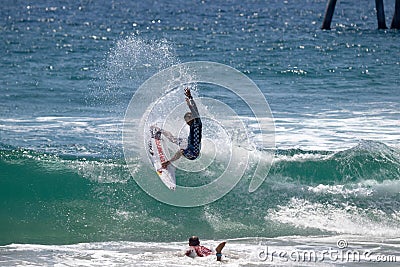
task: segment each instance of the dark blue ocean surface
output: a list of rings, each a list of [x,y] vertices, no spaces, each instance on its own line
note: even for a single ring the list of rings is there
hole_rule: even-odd
[[[400,56],[399,49],[400,33],[395,30],[378,30],[373,1],[338,1],[331,31],[320,31],[326,1],[89,1],[42,1],[2,1],[0,15],[0,244],[18,243],[63,244],[100,241],[183,241],[194,232],[206,239],[238,238],[260,236],[269,238],[290,235],[306,236],[348,234],[372,237],[399,237],[400,213],[400,155],[398,142],[400,138]],[[266,181],[253,194],[247,193],[249,174],[228,194],[216,202],[202,207],[187,209],[168,206],[150,197],[137,185],[127,169],[122,152],[121,133],[125,110],[138,87],[155,73],[174,64],[198,60],[222,63],[240,70],[257,84],[270,105],[276,128],[276,159]],[[234,95],[224,94],[207,86],[198,88],[198,95],[223,100],[241,113],[241,107]],[[177,182],[191,186],[203,179],[212,180],[212,175],[177,172]],[[388,25],[393,13],[394,1],[385,1]],[[222,171],[214,164],[211,171]]]

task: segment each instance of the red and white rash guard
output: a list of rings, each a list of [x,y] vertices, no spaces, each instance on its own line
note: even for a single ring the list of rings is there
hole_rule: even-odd
[[[214,254],[213,251],[203,246],[199,246],[201,245],[197,246],[190,246],[188,250],[185,252],[186,256],[193,257],[193,258],[197,256],[202,257],[208,256]]]

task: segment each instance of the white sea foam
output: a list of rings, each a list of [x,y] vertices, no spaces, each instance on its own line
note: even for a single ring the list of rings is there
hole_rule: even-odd
[[[275,118],[276,132],[276,143],[278,148],[284,149],[297,147],[310,150],[327,150],[336,151],[352,147],[357,144],[360,139],[373,140],[385,143],[391,145],[397,145],[400,138],[399,121],[395,116],[396,112],[393,111],[390,117],[383,117],[380,110],[359,113],[347,111],[345,115],[338,111],[323,112],[316,114],[303,114],[300,116],[296,114],[281,113],[277,112],[273,114]]]
[[[396,196],[400,194],[400,180],[385,180],[381,182],[374,180],[365,180],[354,184],[348,184],[344,185],[340,184],[336,185],[328,185],[320,184],[316,186],[307,186],[306,189],[311,192],[319,194],[327,194],[349,196],[355,196],[359,197],[361,196],[365,197],[370,196]]]
[[[316,153],[306,152],[302,152],[304,153],[297,153],[293,155],[275,155],[274,161],[275,163],[283,161],[284,162],[301,162],[317,160],[322,160],[327,159],[332,156],[331,155],[330,153],[329,155]]]
[[[184,252],[187,247],[187,242],[128,242],[122,241],[114,242],[85,243],[69,245],[12,244],[5,246],[0,246],[0,251],[4,252],[5,257],[0,254],[1,265],[8,266],[151,266],[160,266],[164,267],[177,266],[236,266],[248,267],[259,266],[342,266],[357,263],[357,266],[363,266],[369,262],[363,255],[360,261],[353,261],[340,257],[336,259],[327,256],[316,261],[304,257],[297,259],[288,255],[300,255],[304,253],[314,252],[316,256],[321,256],[325,250],[341,251],[337,246],[338,240],[345,240],[351,246],[348,251],[370,252],[371,256],[384,255],[391,255],[394,260],[400,260],[399,249],[399,239],[373,240],[351,235],[337,235],[335,236],[312,236],[306,237],[292,236],[273,238],[255,238],[251,237],[228,240],[223,252],[222,262],[217,262],[215,256],[191,258],[184,256]],[[202,244],[208,247],[215,248],[220,241],[202,240]],[[394,262],[388,262],[386,266],[396,266]],[[269,253],[268,258],[263,254],[267,249]],[[275,255],[271,258],[273,251]]]
[[[361,196],[368,196],[372,194],[374,192],[373,189],[365,187],[359,184],[353,185],[355,186],[343,185],[326,185],[320,184],[316,186],[310,186],[306,187],[308,191],[319,194],[324,194],[341,195],[346,196],[350,195]]]
[[[345,202],[336,205],[327,203],[314,203],[310,201],[294,197],[285,205],[281,205],[275,210],[270,209],[265,219],[275,221],[292,225],[299,228],[308,228],[321,230],[341,234],[352,234],[364,236],[367,235],[373,237],[398,237],[400,232],[398,217],[395,213],[392,217],[386,216],[382,211],[377,208],[364,209]],[[371,218],[376,217],[380,218],[384,216],[385,220],[376,221]]]
[[[121,133],[122,121],[111,117],[105,118],[83,117],[38,117],[34,118],[0,119],[0,128],[5,134],[1,136],[3,143],[17,147],[21,146],[25,148],[34,150],[39,149],[47,152],[66,153],[73,152],[81,155],[85,154],[89,155],[98,153],[104,151],[96,151],[102,143],[102,147],[111,146],[117,146],[121,144]],[[97,148],[88,148],[95,144]]]

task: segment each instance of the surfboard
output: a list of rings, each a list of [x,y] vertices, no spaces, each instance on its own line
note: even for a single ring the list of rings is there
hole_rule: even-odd
[[[154,129],[150,129],[150,139],[148,143],[148,150],[151,162],[157,174],[161,180],[164,184],[166,186],[171,190],[175,190],[176,188],[175,167],[170,164],[165,168],[161,167],[163,162],[167,161],[167,157],[165,155],[164,147],[163,143],[164,141],[161,137],[161,132]]]

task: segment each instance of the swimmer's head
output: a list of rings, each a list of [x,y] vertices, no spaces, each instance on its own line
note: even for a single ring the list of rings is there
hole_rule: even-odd
[[[189,125],[189,122],[193,120],[194,119],[192,113],[191,112],[187,112],[186,114],[185,112],[184,118],[187,124],[188,123]]]
[[[199,237],[195,236],[193,236],[189,238],[189,246],[196,246],[200,245]]]

